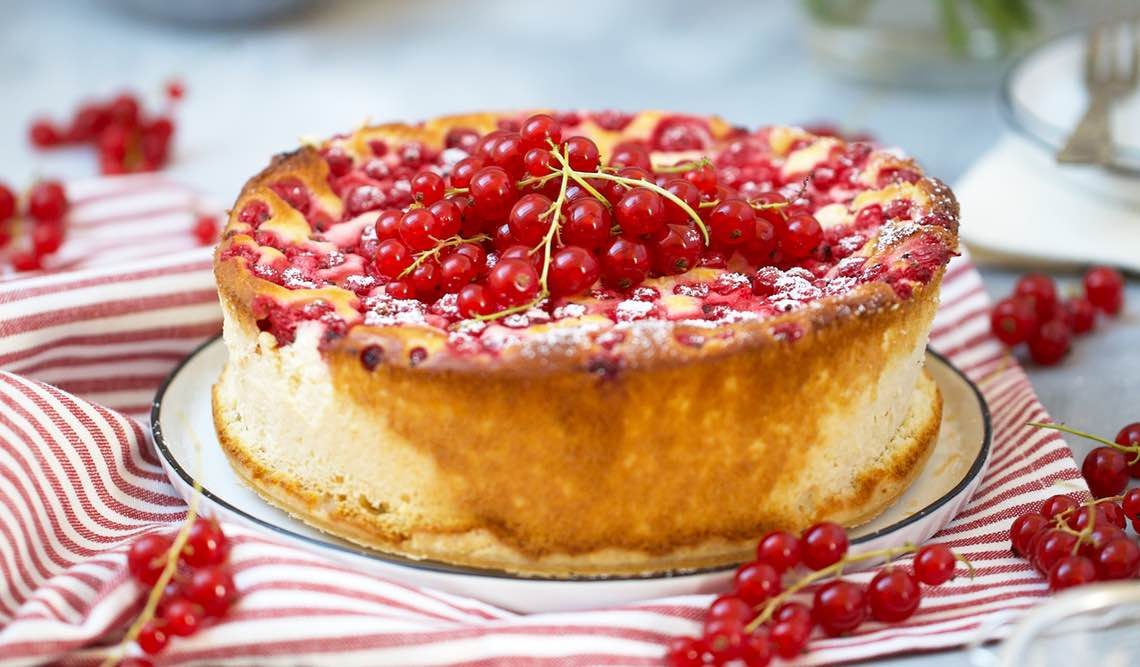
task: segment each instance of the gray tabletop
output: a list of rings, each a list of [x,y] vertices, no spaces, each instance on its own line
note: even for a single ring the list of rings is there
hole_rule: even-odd
[[[450,111],[537,106],[597,108],[662,108],[718,113],[742,124],[793,123],[828,120],[871,132],[885,142],[905,147],[935,174],[952,183],[1003,131],[994,90],[903,90],[869,86],[835,78],[810,62],[796,2],[744,2],[466,2],[442,0],[321,3],[321,7],[259,28],[201,30],[140,19],[109,9],[126,1],[45,1],[7,5],[0,29],[0,85],[5,91],[0,109],[0,180],[25,184],[34,173],[81,177],[95,172],[94,158],[78,153],[35,155],[25,144],[23,129],[35,112],[67,113],[85,95],[110,93],[125,85],[155,94],[169,74],[182,74],[190,92],[179,117],[178,153],[169,174],[204,190],[222,206],[231,201],[241,183],[275,151],[295,145],[299,135],[321,135],[353,126],[364,119],[417,118]],[[1064,364],[1054,368],[1027,367],[1043,403],[1055,417],[1109,436],[1140,414],[1140,283],[1129,281],[1129,313],[1078,344]],[[949,665],[967,662],[961,651],[886,661],[893,665]],[[995,267],[982,270],[991,295],[1007,294],[1017,273]],[[1089,447],[1073,442],[1079,458]]]

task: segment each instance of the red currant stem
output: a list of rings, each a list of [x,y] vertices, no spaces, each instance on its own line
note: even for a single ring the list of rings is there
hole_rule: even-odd
[[[711,166],[711,162],[707,157],[703,157],[698,160],[692,161],[670,166],[653,167],[653,172],[662,174],[682,173],[706,166]]]
[[[552,154],[563,166],[562,173],[567,174],[572,178],[589,193],[596,198],[607,207],[612,206],[608,200],[591,185],[577,172],[571,170],[567,158],[557,149],[553,149]],[[564,178],[563,193],[564,191],[566,182]]]
[[[834,564],[809,573],[777,595],[768,600],[759,614],[744,628],[749,635],[770,619],[777,609],[790,597],[799,591],[822,579],[835,575],[841,575],[845,566],[861,561],[879,558],[890,560],[895,557],[915,552],[919,548],[914,543],[907,543],[901,546],[872,551],[854,555],[846,555]]]
[[[183,523],[166,554],[166,563],[162,572],[150,590],[144,608],[124,636],[118,648],[101,663],[100,667],[109,667],[119,662],[125,654],[127,646],[136,640],[143,626],[154,618],[159,602],[168,584],[174,576],[177,569],[179,555],[187,543],[190,531],[197,516],[197,507],[201,492],[200,482],[195,479],[187,513]]]
[[[957,553],[952,551],[951,552],[956,561],[964,563],[968,570],[968,575],[971,580],[975,579],[976,571],[975,567],[969,559]]]
[[[454,195],[459,194],[466,194],[470,192],[469,188],[447,188],[445,191],[445,197]]]
[[[478,234],[468,238],[457,235],[441,241],[437,239],[437,245],[429,249],[416,254],[415,260],[404,270],[397,277],[402,278],[414,271],[419,266],[429,259],[438,255],[443,249],[460,245],[464,243],[476,243],[488,240],[490,237],[484,234]]]
[[[521,312],[524,312],[536,307],[544,299],[548,296],[540,291],[539,295],[532,301],[489,314],[484,315],[476,314],[471,318],[480,321],[488,321],[497,319]]]
[[[1056,430],[1079,436],[1102,444],[1118,451],[1128,454],[1133,454],[1133,457],[1129,464],[1130,465],[1140,462],[1140,445],[1125,446],[1096,435],[1079,430],[1060,423],[1027,422],[1027,426]]]
[[[697,225],[701,232],[706,246],[710,241],[709,232],[704,222],[696,211],[686,202],[671,192],[651,182],[598,172],[590,175],[594,177],[615,182],[632,187],[644,187],[653,191],[669,200],[681,208]]]
[[[713,208],[720,204],[720,200],[718,198],[717,200],[707,201],[699,203],[698,208],[702,209]]]
[[[562,172],[562,178],[558,196],[551,206],[553,210],[549,226],[542,242],[543,248],[543,267],[540,276],[540,295],[545,295],[549,293],[547,281],[550,267],[553,242],[560,229],[561,221],[561,210],[566,198],[569,177],[573,177],[585,188],[596,195],[596,191],[582,180],[576,177],[570,167],[568,160],[559,149],[553,148],[552,155],[563,165]]]
[[[517,182],[516,187],[521,190],[531,185],[541,186],[542,185],[556,177],[562,176],[562,170],[559,169],[543,176],[526,178]]]

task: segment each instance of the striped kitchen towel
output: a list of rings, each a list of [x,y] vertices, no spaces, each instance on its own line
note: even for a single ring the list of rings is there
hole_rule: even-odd
[[[0,665],[97,665],[117,642],[140,605],[140,587],[126,575],[125,554],[131,540],[147,532],[171,530],[187,510],[163,475],[147,430],[140,422],[159,383],[178,361],[221,327],[207,249],[192,249],[188,222],[202,205],[190,192],[161,180],[109,179],[74,191],[76,229],[49,273],[11,276],[0,284]],[[521,615],[483,603],[364,574],[254,530],[226,524],[235,545],[230,557],[241,599],[223,621],[191,637],[174,640],[161,655],[158,664],[358,665],[513,664],[658,664],[670,637],[697,634],[710,595],[694,595],[581,612]],[[866,624],[849,637],[814,639],[804,663],[828,663],[958,646],[976,637],[980,626],[1035,604],[1048,593],[1041,577],[1024,561],[1011,555],[1007,535],[1011,520],[1062,488],[1086,492],[1067,446],[1055,432],[1026,428],[1025,422],[1048,418],[1019,366],[989,334],[986,296],[977,270],[962,256],[948,270],[931,344],[980,385],[992,412],[994,441],[989,469],[971,502],[937,538],[972,559],[978,573],[929,590],[918,613],[901,625]]]

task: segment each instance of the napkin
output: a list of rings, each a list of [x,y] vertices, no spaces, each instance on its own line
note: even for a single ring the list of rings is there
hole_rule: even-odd
[[[182,357],[221,328],[207,249],[179,250],[190,245],[171,242],[177,215],[189,220],[202,205],[183,188],[106,178],[107,198],[77,199],[73,219],[89,221],[98,205],[105,237],[118,239],[114,248],[99,251],[95,239],[73,234],[59,259],[75,258],[75,263],[49,273],[18,275],[0,284],[0,664],[94,665],[111,653],[141,605],[142,589],[126,573],[125,553],[138,535],[173,530],[187,510],[164,476],[143,419],[157,385]],[[513,664],[656,665],[671,637],[698,634],[711,595],[692,595],[578,612],[521,615],[483,603],[360,573],[276,537],[234,524],[223,526],[234,545],[229,559],[241,597],[224,620],[188,638],[175,638],[157,659],[157,664],[360,665]],[[1044,581],[1026,562],[1011,555],[1007,532],[1012,520],[1059,490],[1088,495],[1068,449],[1057,433],[1025,427],[1026,421],[1048,419],[1017,362],[989,334],[986,297],[978,274],[967,257],[959,257],[948,270],[931,343],[980,386],[992,411],[994,439],[988,471],[971,502],[937,538],[972,560],[977,573],[925,591],[923,605],[909,621],[891,626],[869,622],[845,638],[814,638],[803,662],[816,664],[954,647],[978,638],[979,628],[1032,606],[1048,593]],[[141,240],[125,230],[167,230]],[[867,582],[871,572],[850,575]]]

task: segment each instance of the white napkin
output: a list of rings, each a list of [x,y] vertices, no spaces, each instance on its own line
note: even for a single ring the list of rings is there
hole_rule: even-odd
[[[1007,135],[979,159],[958,182],[954,189],[962,209],[961,238],[980,256],[997,254],[1007,258],[1069,264],[1108,264],[1140,273],[1140,203],[1121,187],[1132,187],[1140,194],[1140,178],[1131,183],[1096,171],[1095,167],[1059,167],[1045,151],[1013,135]]]

